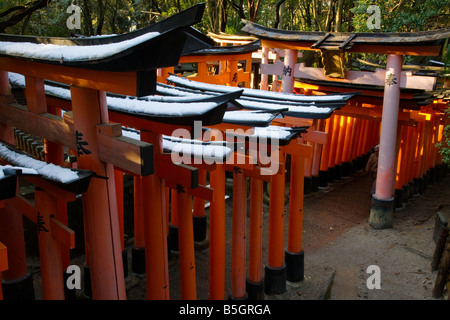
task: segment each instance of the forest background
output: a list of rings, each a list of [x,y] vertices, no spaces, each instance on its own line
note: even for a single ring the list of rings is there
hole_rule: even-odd
[[[0,33],[25,34],[44,36],[69,36],[74,33],[86,36],[125,33],[157,22],[201,2],[206,2],[206,9],[203,21],[194,27],[205,33],[210,32],[216,33],[223,32],[230,34],[238,34],[243,25],[242,19],[253,21],[263,25],[287,30],[310,31],[365,32],[377,31],[382,32],[403,32],[439,29],[450,26],[450,0],[245,0],[89,0],[1,0],[0,5]],[[68,30],[66,22],[71,14],[66,11],[72,4],[81,8],[81,20],[80,29]],[[379,29],[368,29],[366,22],[370,15],[367,10],[371,4],[380,7],[381,24]]]

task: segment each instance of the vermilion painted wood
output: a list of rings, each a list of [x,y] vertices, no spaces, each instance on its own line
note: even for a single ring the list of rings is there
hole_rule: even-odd
[[[89,266],[92,273],[91,281],[93,298],[103,300],[113,299],[118,300],[126,298],[120,238],[120,233],[113,165],[105,163],[99,160],[96,124],[109,123],[108,112],[106,102],[106,93],[91,89],[82,88],[71,86],[71,93],[74,127],[76,131],[82,134],[82,140],[88,143],[86,147],[90,153],[81,152],[78,156],[78,167],[82,169],[91,170],[99,176],[107,177],[108,179],[95,178],[91,180],[88,190],[83,195],[83,201],[84,221],[86,240],[89,248],[88,253]]]
[[[143,177],[144,202],[144,221],[145,239],[146,279],[147,299],[152,300],[166,300],[170,299],[168,265],[167,234],[167,218],[165,217],[164,200],[165,193],[162,188],[162,181],[156,173],[148,176]],[[152,143],[154,150],[154,160],[156,160],[156,154],[162,153],[162,135],[158,133],[150,132],[143,130],[141,132],[141,141]],[[158,171],[158,167],[156,167],[156,172]]]
[[[134,246],[141,249],[145,248],[144,223],[144,212],[143,201],[144,193],[143,195],[142,177],[138,176],[133,176],[134,186],[133,188],[134,192]]]
[[[262,281],[262,271],[263,267],[262,256],[262,243],[263,239],[262,237],[263,215],[263,181],[255,177],[250,177],[250,210],[249,233],[249,253],[248,276],[249,282],[258,283]]]
[[[205,200],[198,197],[194,197],[193,204],[193,216],[198,217],[204,217],[205,215]],[[199,169],[199,184],[204,186],[205,184],[206,186],[207,171],[203,169]]]
[[[225,170],[223,164],[217,163],[216,166],[216,170],[210,173],[210,183],[215,192],[214,195],[214,201],[211,202],[210,207],[210,219],[209,223],[210,227],[209,236],[210,241],[209,272],[209,299],[214,300],[225,300]]]
[[[291,167],[290,190],[289,215],[288,247],[288,251],[292,253],[298,253],[302,251],[303,215],[304,174],[304,166],[305,158],[295,155],[291,155]]]
[[[0,283],[2,280],[2,272],[7,270],[8,268],[8,263],[7,248],[4,244],[0,242]],[[3,300],[3,295],[2,286],[0,286],[0,300]]]
[[[52,235],[52,226],[50,216],[57,211],[57,200],[44,191],[36,190],[35,193],[35,205],[43,224],[38,233],[40,263],[41,267],[41,279],[43,299],[46,300],[65,300],[64,290],[63,269],[61,250],[61,246]]]
[[[181,298],[184,300],[197,300],[195,259],[194,246],[193,221],[192,216],[192,202],[191,195],[185,191],[183,192],[179,192],[177,196],[179,230],[179,252],[180,280]]]
[[[231,279],[231,296],[234,298],[241,299],[245,297],[246,293],[246,240],[247,198],[247,180],[242,170],[235,170],[233,174],[233,201],[232,232],[232,256]]]
[[[268,252],[268,265],[273,268],[279,268],[283,266],[284,262],[284,211],[285,189],[285,174],[282,169],[282,172],[271,176],[270,189],[269,218]],[[284,159],[282,152],[280,152],[279,159]]]

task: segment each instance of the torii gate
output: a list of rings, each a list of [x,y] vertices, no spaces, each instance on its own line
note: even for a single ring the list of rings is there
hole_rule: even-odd
[[[437,30],[425,32],[414,32],[405,36],[400,33],[374,33],[364,34],[354,33],[310,32],[290,32],[262,26],[252,22],[246,21],[243,31],[260,38],[263,47],[282,48],[286,50],[286,59],[289,69],[285,66],[285,70],[295,70],[295,64],[289,56],[295,57],[297,50],[321,50],[325,55],[330,52],[339,55],[345,51],[387,54],[387,61],[384,84],[384,95],[382,120],[380,134],[380,146],[376,190],[373,196],[372,201],[369,223],[375,229],[392,227],[395,202],[394,195],[396,167],[396,152],[398,116],[399,112],[400,83],[403,59],[403,55],[414,55],[435,56],[439,55],[444,41],[450,34],[450,29]],[[327,74],[332,77],[345,77],[342,64],[337,63],[333,66],[329,63],[326,69]],[[291,88],[292,78],[287,78],[284,86]]]

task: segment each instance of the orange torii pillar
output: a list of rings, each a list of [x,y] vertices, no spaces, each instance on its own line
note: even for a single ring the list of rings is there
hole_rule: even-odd
[[[263,286],[264,286],[262,274],[263,267],[262,250],[262,237],[263,215],[263,180],[256,177],[250,177],[250,209],[249,232],[249,253],[248,276],[246,287],[249,300],[263,300]]]
[[[132,273],[136,275],[144,275],[146,271],[145,260],[145,246],[144,223],[144,209],[143,204],[144,194],[142,178],[141,176],[134,176],[133,179],[134,184],[133,189],[134,197],[133,202],[134,200],[134,243],[132,249]]]
[[[246,177],[241,168],[235,167],[233,171],[233,203],[232,226],[232,259],[231,282],[231,299],[238,300],[243,300],[247,298],[246,291],[246,221],[247,215],[246,211],[247,205],[247,188]]]
[[[327,132],[327,142],[323,148],[320,161],[319,174],[319,189],[323,189],[328,187],[329,176],[328,167],[329,157],[331,149],[332,134],[334,123],[335,114],[334,116],[332,113],[331,117],[326,120],[325,129],[326,134]]]
[[[64,146],[50,141],[44,140],[45,159],[46,163],[52,163],[56,165],[64,166],[65,159],[64,158]],[[65,202],[58,201],[58,204],[56,212],[56,217],[59,221],[65,225],[68,225],[68,220],[67,203]],[[61,252],[63,263],[64,277],[65,281],[69,275],[66,271],[70,263],[70,255],[69,248],[65,247],[61,243]],[[75,299],[76,295],[75,290],[70,290],[64,285],[65,291],[65,299]],[[57,116],[61,116],[61,109],[53,106],[47,106],[48,112]]]
[[[8,259],[9,269],[3,272],[3,277],[2,281],[3,293],[5,299],[12,299],[31,300],[35,299],[33,280],[31,273],[28,273],[27,267],[25,246],[22,214],[6,202],[5,207],[0,209],[0,240],[8,249]],[[0,99],[7,101],[13,99],[10,94],[8,72],[0,71]],[[0,136],[4,141],[14,145],[14,137],[13,128],[0,123]]]
[[[372,198],[372,202],[370,214],[369,223],[375,229],[391,228],[393,224],[394,200],[393,194],[395,185],[396,153],[397,132],[400,97],[400,82],[403,58],[402,56],[390,54],[387,58],[386,74],[383,105],[382,121],[381,125],[379,158],[376,183],[376,191]]]
[[[354,118],[352,117],[347,117],[346,120],[347,124],[346,125],[345,139],[344,142],[341,156],[342,174],[343,177],[347,177],[351,176],[351,165],[349,160],[350,154],[350,146],[352,141],[353,133],[353,128]]]
[[[3,300],[3,292],[1,284],[2,278],[2,272],[8,270],[8,265],[7,248],[4,244],[0,242],[0,300]],[[5,205],[3,204],[5,203],[1,204],[0,205],[1,206]]]
[[[118,211],[119,223],[120,236],[122,255],[124,274],[126,278],[128,274],[128,256],[127,251],[125,247],[124,221],[124,173],[118,169],[114,169],[115,182],[116,186],[116,194]]]
[[[336,179],[336,175],[335,160],[338,143],[339,134],[340,128],[340,117],[341,116],[337,115],[333,118],[333,125],[332,130],[333,128],[330,145],[330,150],[328,162],[328,181],[329,183],[333,183]]]
[[[38,229],[39,251],[43,299],[48,300],[64,300],[65,296],[64,290],[65,284],[63,276],[63,261],[61,251],[61,245],[57,240],[53,238],[52,234],[50,218],[57,210],[57,200],[51,195],[41,189],[36,189],[35,194],[35,206],[41,221],[38,221],[39,225]]]
[[[197,300],[195,265],[194,240],[192,210],[192,196],[181,188],[175,191],[177,192],[177,208],[179,228],[179,245],[178,243],[179,251],[180,279],[181,299],[186,300]]]
[[[119,222],[115,189],[114,166],[100,161],[98,155],[98,145],[96,125],[103,123],[109,123],[108,111],[106,101],[106,92],[91,89],[72,86],[71,91],[72,106],[74,122],[74,128],[78,146],[78,168],[94,171],[98,177],[106,177],[92,179],[87,192],[83,194],[83,203],[85,235],[88,248],[87,253],[87,258],[90,270],[92,293],[93,299],[108,300],[126,299],[126,295],[120,238]]]
[[[207,237],[207,217],[205,213],[205,200],[194,196],[193,205],[193,217],[194,237],[194,241],[199,243],[205,241]],[[206,185],[207,171],[204,169],[199,169],[199,185]]]
[[[155,173],[148,176],[143,177],[143,191],[149,193],[144,195],[144,200],[143,204],[144,208],[145,258],[146,268],[146,277],[147,299],[152,300],[166,300],[170,299],[168,266],[167,221],[165,214],[165,182],[156,173],[158,168],[155,168]],[[156,165],[156,155],[162,153],[162,135],[157,133],[141,130],[141,141],[147,142],[153,144],[154,156],[154,162]]]
[[[268,244],[268,261],[265,267],[264,291],[268,294],[283,294],[286,290],[286,266],[284,260],[284,224],[285,194],[285,157],[283,151],[272,151],[274,152],[278,152],[279,165],[280,167],[277,173],[273,174],[270,181],[269,225]]]
[[[404,188],[405,183],[406,173],[407,168],[406,167],[407,159],[406,157],[408,153],[408,147],[409,142],[407,140],[408,131],[408,127],[402,125],[401,130],[400,141],[398,154],[397,165],[397,169],[395,187],[395,206],[396,212],[404,207],[403,202],[404,196],[405,198],[404,192]]]
[[[314,146],[314,152],[312,161],[311,174],[312,178],[311,189],[314,192],[319,190],[320,182],[320,174],[321,156],[325,147],[324,147],[322,143],[315,143]],[[317,125],[317,130],[324,132],[325,130],[325,120],[318,120]],[[325,143],[326,145],[326,140]]]
[[[210,184],[212,189],[214,189],[214,200],[211,202],[210,209],[209,252],[209,275],[210,279],[209,286],[209,299],[214,300],[225,300],[225,165],[222,163],[217,163],[215,170],[210,172]]]
[[[179,225],[178,218],[178,193],[176,189],[171,189],[170,192],[170,200],[171,206],[170,204],[169,235],[168,233],[170,247],[170,251],[178,252],[179,250],[179,230],[178,223]]]

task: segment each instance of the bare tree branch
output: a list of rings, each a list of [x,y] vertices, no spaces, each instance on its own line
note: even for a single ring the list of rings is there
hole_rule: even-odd
[[[0,17],[4,17],[16,11],[16,14],[4,21],[0,21],[0,32],[3,33],[6,29],[15,25],[21,21],[25,18],[29,16],[37,10],[48,6],[48,4],[53,0],[35,0],[23,6],[18,6],[8,9],[1,13],[0,12]]]

